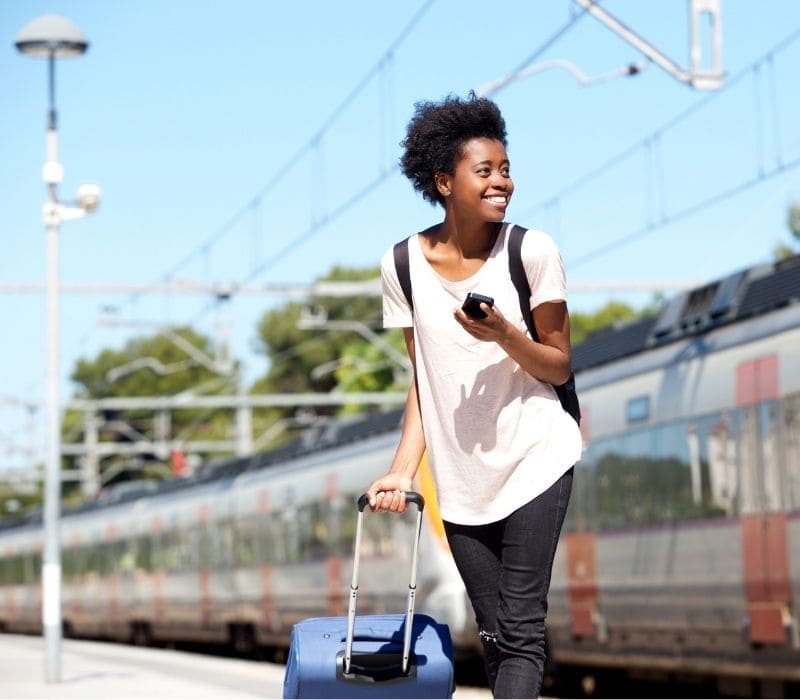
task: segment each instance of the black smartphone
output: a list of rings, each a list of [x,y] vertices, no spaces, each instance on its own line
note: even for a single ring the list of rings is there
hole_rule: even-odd
[[[492,307],[495,300],[491,297],[471,292],[467,296],[462,306],[462,309],[466,315],[472,318],[479,319],[486,318],[487,314],[480,308],[480,304],[484,303],[491,307]]]

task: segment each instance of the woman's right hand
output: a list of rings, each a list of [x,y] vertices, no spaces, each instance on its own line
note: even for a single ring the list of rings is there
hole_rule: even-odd
[[[412,490],[412,482],[410,478],[393,473],[389,473],[371,483],[366,492],[370,509],[374,512],[380,510],[398,513],[403,513],[407,508],[405,493]]]

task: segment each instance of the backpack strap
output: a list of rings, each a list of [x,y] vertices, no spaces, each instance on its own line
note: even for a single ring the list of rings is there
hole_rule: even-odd
[[[511,223],[508,230],[508,251],[510,276],[518,294],[520,309],[531,336],[535,342],[539,342],[529,302],[531,293],[530,287],[522,261],[521,250],[522,243],[526,230]]]
[[[530,304],[531,291],[522,260],[521,249],[523,240],[526,230],[511,223],[508,228],[508,252],[510,277],[517,291],[521,312],[527,326],[532,339],[536,342],[540,342],[537,333]],[[579,424],[581,415],[579,403],[574,382],[574,375],[572,372],[565,384],[553,387],[564,410]]]
[[[404,295],[413,313],[413,302],[411,281],[410,277],[409,254],[408,248],[409,244],[409,239],[407,238],[394,245],[393,254],[395,267],[399,282]]]

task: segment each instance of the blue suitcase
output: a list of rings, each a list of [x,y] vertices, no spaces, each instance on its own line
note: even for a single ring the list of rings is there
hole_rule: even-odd
[[[292,629],[283,689],[283,698],[451,698],[454,689],[452,640],[447,625],[439,623],[429,616],[414,613],[419,539],[424,501],[421,495],[409,491],[406,501],[417,505],[416,531],[406,614],[356,616],[360,551],[364,509],[367,504],[366,494],[359,497],[352,577],[347,616],[306,619],[296,624]]]

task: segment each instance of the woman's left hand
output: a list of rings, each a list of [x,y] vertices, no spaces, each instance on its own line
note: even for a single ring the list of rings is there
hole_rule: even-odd
[[[474,319],[466,315],[461,308],[455,308],[454,315],[456,321],[472,336],[478,340],[500,342],[505,341],[509,336],[513,328],[498,309],[483,303],[479,306],[488,316],[482,319]]]

